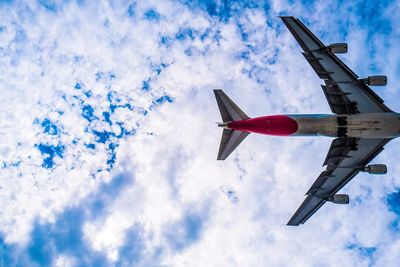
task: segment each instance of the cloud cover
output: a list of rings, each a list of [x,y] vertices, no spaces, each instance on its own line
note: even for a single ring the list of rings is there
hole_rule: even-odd
[[[322,138],[284,139],[251,135],[228,160],[219,163],[215,160],[221,132],[212,123],[220,119],[211,89],[222,88],[251,116],[285,113],[330,113],[316,76],[301,55],[299,47],[277,16],[285,14],[297,16],[326,43],[344,41],[349,42],[349,53],[341,58],[360,76],[385,72],[389,77],[388,87],[377,91],[391,108],[397,111],[399,60],[398,3],[389,1],[352,3],[336,1],[239,1],[99,1],[2,1],[0,5],[1,124],[0,229],[0,259],[2,264],[13,266],[189,266],[296,266],[369,265],[390,266],[399,261],[399,187],[396,147],[399,141],[393,141],[377,159],[388,164],[390,173],[382,178],[360,175],[341,191],[350,193],[352,201],[348,207],[337,207],[327,204],[306,224],[295,229],[284,225],[303,199],[304,194],[320,171],[330,140]]]

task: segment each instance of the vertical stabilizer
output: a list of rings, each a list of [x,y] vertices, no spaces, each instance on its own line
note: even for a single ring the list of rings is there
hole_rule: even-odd
[[[219,124],[219,126],[226,127],[229,122],[251,119],[220,89],[216,89],[214,92],[221,115],[223,122],[222,124]],[[220,160],[225,160],[235,149],[249,134],[248,132],[236,131],[231,129],[225,128],[223,131],[217,159]]]

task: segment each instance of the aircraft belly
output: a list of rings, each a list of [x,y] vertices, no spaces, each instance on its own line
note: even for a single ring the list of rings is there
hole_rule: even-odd
[[[292,118],[295,119],[298,124],[298,129],[295,135],[300,136],[310,136],[320,135],[325,136],[336,137],[338,129],[336,115],[291,115]]]
[[[361,114],[343,115],[290,115],[291,118],[295,119],[298,124],[298,131],[293,135],[300,136],[308,136],[313,135],[335,137],[345,137],[368,138],[392,138],[400,135],[400,114],[394,113],[359,113]]]
[[[363,113],[359,114],[348,116],[347,121],[347,136],[351,137],[366,138],[392,138],[398,136],[400,132],[400,118],[399,114],[395,113]]]

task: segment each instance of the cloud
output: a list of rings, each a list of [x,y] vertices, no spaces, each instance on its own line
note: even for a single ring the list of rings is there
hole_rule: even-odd
[[[299,46],[277,16],[288,14],[299,16],[325,43],[349,41],[349,53],[341,58],[362,77],[377,72],[390,74],[388,88],[377,91],[393,109],[397,109],[398,21],[391,11],[399,9],[397,2],[387,2],[376,5],[361,3],[282,1],[162,1],[136,2],[116,1],[39,1],[35,2],[9,1],[0,4],[0,83],[2,90],[0,111],[1,161],[0,203],[1,259],[7,264],[77,266],[83,265],[150,266],[197,266],[234,265],[243,266],[328,265],[367,266],[371,264],[389,266],[398,262],[398,227],[397,196],[400,186],[396,178],[397,141],[393,141],[375,161],[387,162],[390,172],[382,180],[361,174],[342,190],[351,194],[351,205],[344,207],[326,205],[301,228],[289,228],[284,225],[303,199],[303,195],[320,172],[331,139],[310,138],[284,139],[251,135],[224,163],[215,160],[221,132],[213,123],[220,119],[212,92],[212,88],[223,88],[249,116],[285,113],[331,113],[319,85],[320,81],[301,55]]]

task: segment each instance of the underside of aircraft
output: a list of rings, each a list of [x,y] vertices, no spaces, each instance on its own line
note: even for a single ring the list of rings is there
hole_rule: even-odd
[[[326,136],[335,138],[332,142],[330,148],[323,164],[326,168],[318,177],[307,192],[305,199],[286,225],[297,226],[304,223],[323,205],[328,201],[337,204],[349,204],[349,196],[345,194],[338,194],[338,191],[360,172],[367,172],[371,174],[386,174],[387,169],[385,164],[367,164],[380,153],[388,142],[400,134],[400,114],[394,112],[385,105],[383,100],[368,86],[384,86],[387,82],[386,76],[380,75],[361,79],[334,54],[347,53],[347,44],[341,43],[325,45],[299,20],[293,17],[286,16],[281,18],[303,50],[303,55],[317,74],[325,82],[321,86],[333,114],[306,114],[265,116],[254,118],[249,118],[221,89],[214,90],[215,95],[222,119],[218,126],[223,127],[223,132],[217,159],[224,161],[250,133],[256,133],[277,136]]]

